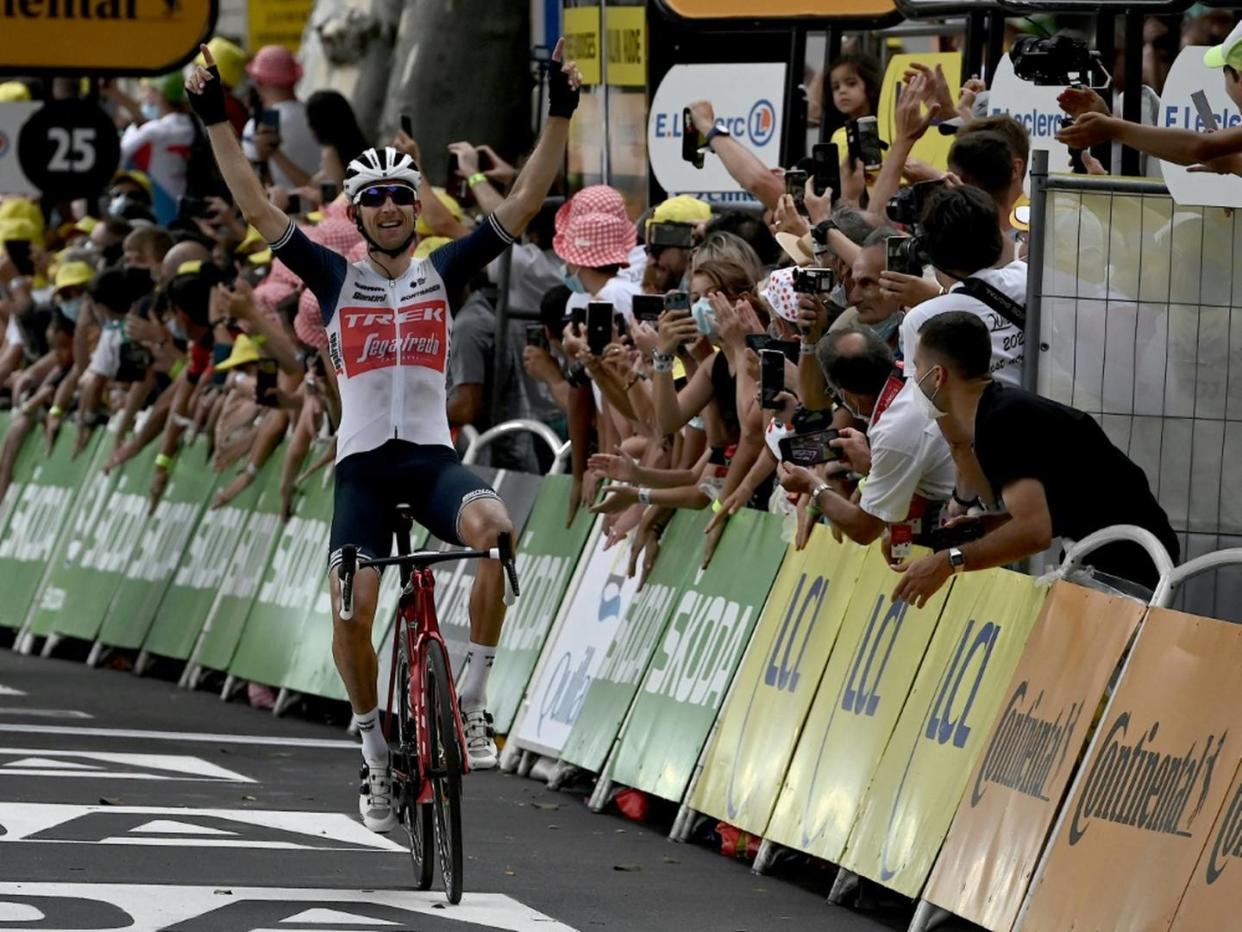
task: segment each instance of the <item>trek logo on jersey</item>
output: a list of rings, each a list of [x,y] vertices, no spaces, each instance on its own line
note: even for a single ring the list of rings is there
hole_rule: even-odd
[[[360,307],[344,307],[338,312],[341,323],[342,343],[341,354],[346,375],[352,377],[374,369],[395,366],[421,366],[441,372],[445,370],[447,350],[447,305],[442,299],[403,306],[397,311]]]

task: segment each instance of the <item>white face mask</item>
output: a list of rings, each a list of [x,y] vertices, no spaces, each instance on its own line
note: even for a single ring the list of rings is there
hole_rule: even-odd
[[[915,390],[916,401],[930,419],[937,419],[945,417],[947,412],[939,408],[934,402],[935,395],[939,393],[940,387],[936,388],[929,397],[923,386],[924,381],[935,370],[933,369],[918,378]]]

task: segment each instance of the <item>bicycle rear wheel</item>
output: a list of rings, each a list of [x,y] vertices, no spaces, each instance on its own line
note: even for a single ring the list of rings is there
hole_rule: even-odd
[[[396,757],[399,769],[407,776],[400,789],[399,806],[400,819],[407,833],[416,889],[428,890],[432,883],[435,855],[434,822],[430,804],[417,803],[421,782],[416,720],[411,705],[411,669],[407,640],[403,635],[400,640],[396,687],[398,696],[397,741]],[[399,616],[396,624],[402,624]]]
[[[463,886],[463,850],[461,816],[461,787],[463,754],[456,723],[455,702],[443,648],[437,641],[429,640],[427,646],[425,673],[428,737],[431,760],[429,777],[433,783],[435,835],[446,896],[452,905],[460,902]]]

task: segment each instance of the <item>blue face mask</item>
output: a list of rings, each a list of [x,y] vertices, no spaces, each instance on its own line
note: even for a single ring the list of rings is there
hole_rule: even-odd
[[[882,340],[887,342],[900,325],[903,315],[898,313],[892,315],[885,320],[875,325],[868,325],[873,332]]]
[[[574,293],[581,294],[586,293],[586,289],[582,282],[576,273],[574,274],[566,274],[563,278],[564,284]]]
[[[83,299],[79,297],[78,298],[68,299],[61,302],[59,306],[61,311],[67,319],[75,323],[78,319]]]
[[[700,332],[709,337],[715,334],[716,315],[708,298],[702,296],[691,306],[691,313]]]
[[[142,104],[140,109],[142,114],[146,120],[151,121],[158,120],[161,115],[160,109],[158,105],[153,103],[148,102]]]
[[[188,342],[188,335],[179,321],[176,317],[172,317],[167,322],[167,327],[173,338],[181,341]]]

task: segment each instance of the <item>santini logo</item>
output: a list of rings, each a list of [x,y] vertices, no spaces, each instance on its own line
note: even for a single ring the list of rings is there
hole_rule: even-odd
[[[1192,837],[1187,828],[1201,810],[1208,794],[1215,764],[1227,736],[1208,735],[1202,750],[1196,754],[1196,741],[1182,757],[1145,746],[1156,739],[1161,724],[1157,721],[1131,745],[1125,743],[1130,722],[1130,712],[1120,714],[1105,735],[1102,751],[1088,775],[1085,788],[1079,797],[1070,828],[1069,843],[1074,846],[1082,839],[1094,818],[1153,832]],[[1183,814],[1197,786],[1197,800],[1188,818]]]
[[[981,803],[987,783],[994,783],[1047,802],[1046,785],[1050,777],[1059,770],[1065,760],[1070,738],[1082,712],[1082,703],[1074,703],[1058,712],[1055,720],[1042,719],[1036,715],[1044,696],[1042,690],[1025,711],[1020,708],[1028,693],[1029,683],[1024,680],[1015,690],[1006,708],[1003,719],[988,748],[971,797],[971,807]]]
[[[1238,783],[1212,848],[1206,871],[1206,882],[1213,885],[1221,875],[1227,865],[1229,859],[1242,857],[1242,783]]]

